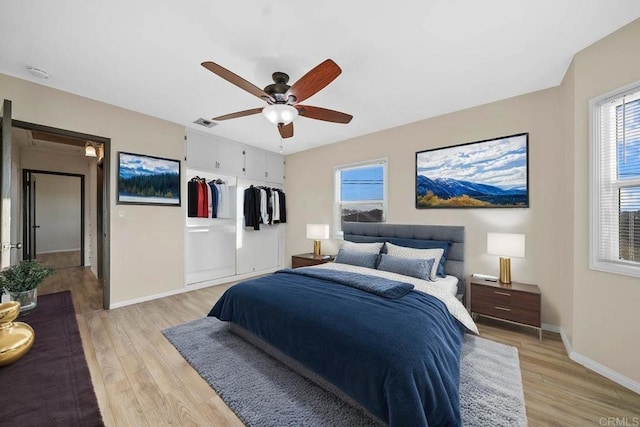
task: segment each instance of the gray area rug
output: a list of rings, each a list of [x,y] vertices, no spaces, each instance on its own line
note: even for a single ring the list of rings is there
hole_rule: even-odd
[[[164,334],[183,356],[220,396],[247,426],[361,426],[376,425],[375,421],[362,412],[343,401],[244,340],[228,331],[226,324],[214,318],[204,318],[163,330]],[[460,395],[463,422],[465,426],[523,426],[527,424],[518,354],[516,348],[466,334],[462,351]]]

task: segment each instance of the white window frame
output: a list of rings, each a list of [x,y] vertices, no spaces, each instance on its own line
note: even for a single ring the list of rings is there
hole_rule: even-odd
[[[589,189],[590,199],[589,219],[590,229],[589,241],[590,269],[634,277],[640,277],[640,263],[617,259],[619,247],[619,232],[617,228],[618,222],[609,218],[608,222],[614,227],[610,229],[608,245],[601,238],[603,231],[601,211],[605,208],[605,214],[619,216],[619,207],[616,202],[618,197],[611,197],[612,192],[617,194],[620,188],[640,186],[640,178],[617,180],[616,171],[602,164],[601,152],[602,146],[609,141],[603,141],[602,134],[605,133],[601,127],[601,106],[616,100],[627,94],[640,91],[640,81],[634,83],[594,98],[589,101],[590,121]],[[609,254],[605,260],[599,256],[601,252],[601,243]],[[616,146],[613,144],[604,148],[614,151],[610,155],[616,156]],[[615,125],[616,116],[612,116],[608,122]],[[613,204],[607,209],[603,204],[608,200]]]
[[[341,199],[340,176],[340,172],[344,170],[367,167],[378,165],[382,165],[383,169],[383,197],[382,204],[383,206],[382,223],[386,223],[387,219],[388,203],[388,158],[379,158],[376,159],[340,165],[334,167],[334,182],[333,225],[333,237],[339,239],[343,239],[343,232],[341,228],[341,207],[342,203]],[[348,202],[350,204],[367,204],[378,203],[378,200],[370,200],[366,201]]]

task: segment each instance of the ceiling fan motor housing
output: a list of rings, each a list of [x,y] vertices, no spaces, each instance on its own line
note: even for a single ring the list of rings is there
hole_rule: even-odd
[[[264,91],[277,101],[275,103],[283,103],[290,101],[285,96],[290,87],[287,83],[289,81],[289,77],[286,73],[282,72],[273,72],[272,77],[274,83],[269,85],[264,88]],[[292,102],[296,102],[294,98]]]

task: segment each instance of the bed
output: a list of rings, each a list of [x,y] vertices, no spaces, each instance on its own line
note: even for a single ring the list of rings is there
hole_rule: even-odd
[[[426,280],[349,264],[328,263],[320,266],[281,270],[275,274],[243,282],[228,289],[208,314],[230,323],[230,329],[350,403],[364,410],[374,421],[392,426],[460,425],[459,386],[460,352],[465,329],[477,333],[477,328],[462,305],[452,293]],[[362,243],[373,242],[390,242],[394,239],[410,240],[419,246],[427,241],[445,241],[452,242],[444,269],[446,274],[457,277],[463,283],[464,228],[447,226],[372,224],[352,224],[345,225],[345,240]]]

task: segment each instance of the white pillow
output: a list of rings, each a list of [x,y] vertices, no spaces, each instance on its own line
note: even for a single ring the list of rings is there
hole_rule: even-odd
[[[435,281],[439,262],[444,253],[444,249],[440,248],[426,249],[418,249],[395,245],[387,242],[386,245],[388,255],[405,258],[422,259],[428,259],[433,258],[434,260],[433,266],[431,270],[430,279],[431,281]]]
[[[368,253],[379,254],[382,247],[384,243],[383,242],[363,243],[359,243],[348,241],[343,241],[341,244],[341,248],[350,251],[355,251],[363,253]]]

